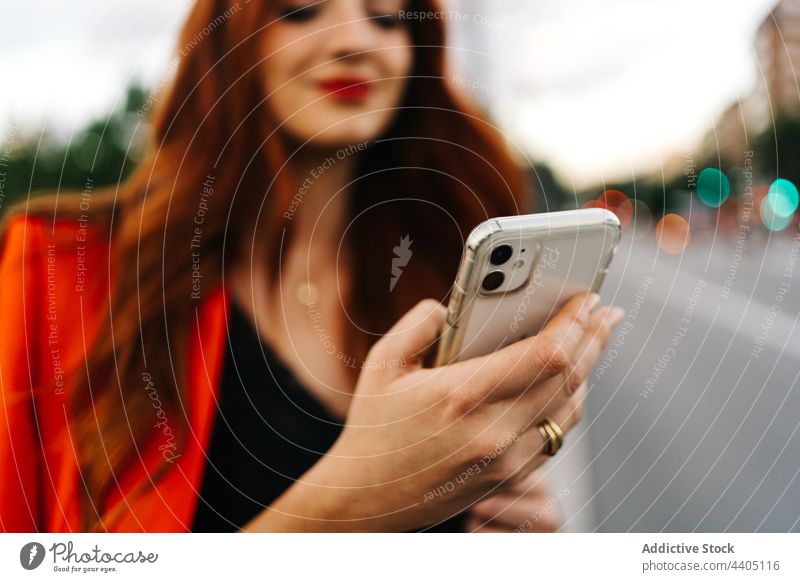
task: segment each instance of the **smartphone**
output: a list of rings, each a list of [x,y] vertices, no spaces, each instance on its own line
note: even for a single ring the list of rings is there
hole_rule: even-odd
[[[580,292],[598,292],[606,275],[621,235],[620,222],[615,214],[605,209],[585,209],[495,218],[485,221],[473,229],[467,239],[456,279],[451,292],[446,323],[440,339],[434,364],[438,366],[490,353],[538,332],[569,298]]]

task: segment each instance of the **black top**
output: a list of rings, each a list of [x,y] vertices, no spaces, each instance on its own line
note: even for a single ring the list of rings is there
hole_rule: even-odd
[[[334,443],[342,428],[341,422],[331,416],[319,401],[299,383],[295,376],[260,337],[255,327],[234,300],[231,305],[228,329],[229,344],[226,353],[218,405],[200,495],[192,529],[196,532],[232,532],[238,530],[274,501],[296,480],[319,460]],[[458,516],[425,531],[463,531],[462,519]]]

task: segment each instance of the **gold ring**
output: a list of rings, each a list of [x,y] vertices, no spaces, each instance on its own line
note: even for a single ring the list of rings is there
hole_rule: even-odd
[[[556,435],[560,442],[563,444],[564,438],[564,434],[562,429],[553,419],[549,417],[545,417],[544,422],[548,423],[550,427]]]
[[[544,452],[550,456],[554,456],[560,449],[563,445],[564,439],[564,435],[563,431],[559,425],[549,417],[546,417],[537,427],[545,442],[545,447]]]

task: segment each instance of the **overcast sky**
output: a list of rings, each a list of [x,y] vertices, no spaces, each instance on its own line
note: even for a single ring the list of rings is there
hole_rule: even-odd
[[[534,156],[554,164],[563,179],[579,185],[653,170],[683,146],[695,144],[729,102],[747,96],[756,78],[752,44],[755,28],[776,2],[771,0],[448,0],[468,20],[453,31],[454,57],[469,77],[483,83],[475,98],[491,104],[493,115],[506,133]],[[61,0],[12,0],[4,3],[4,30],[0,38],[0,56],[4,80],[0,94],[0,131],[5,135],[13,124],[32,131],[44,126],[64,135],[113,107],[124,94],[126,84],[136,78],[153,85],[166,71],[178,30],[190,3],[185,0],[78,0],[67,4]]]

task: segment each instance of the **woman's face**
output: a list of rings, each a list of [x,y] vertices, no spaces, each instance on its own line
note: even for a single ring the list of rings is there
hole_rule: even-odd
[[[390,122],[402,98],[412,66],[412,50],[408,22],[400,19],[399,12],[405,9],[406,0],[277,0],[278,20],[264,29],[265,73],[265,87],[271,109],[284,133],[303,143],[332,147],[366,141],[376,138]]]

